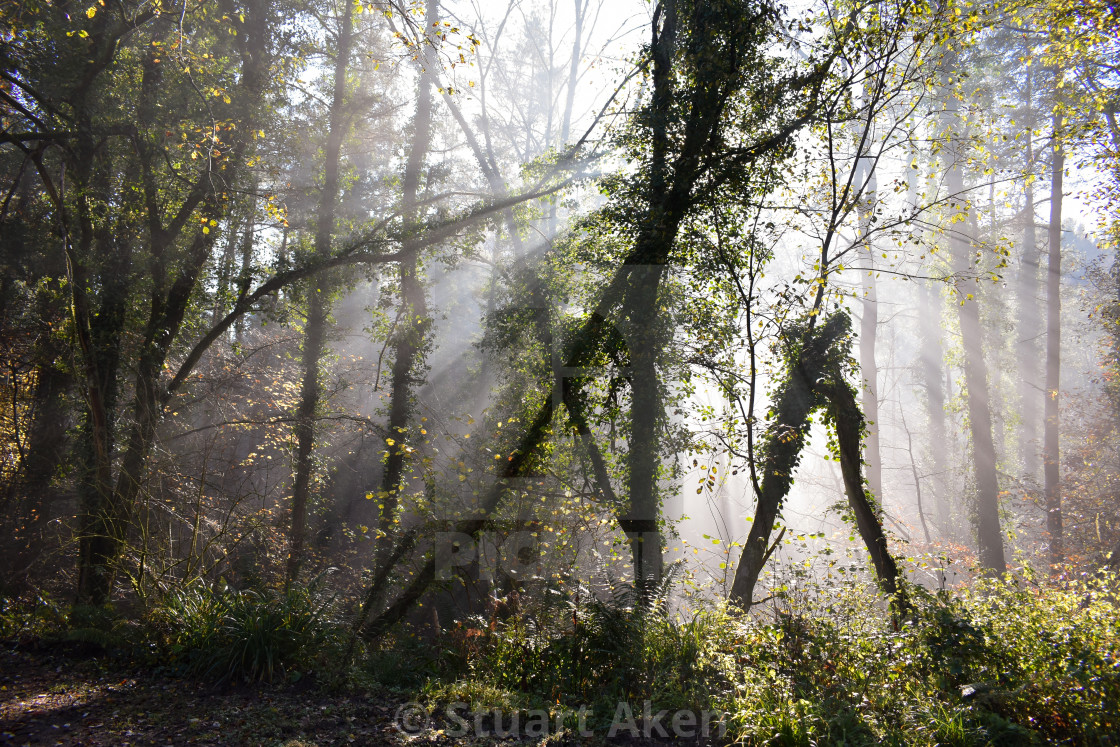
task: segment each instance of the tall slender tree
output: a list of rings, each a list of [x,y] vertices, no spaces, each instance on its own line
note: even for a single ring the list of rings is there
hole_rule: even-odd
[[[973,261],[976,232],[975,212],[965,187],[964,165],[967,157],[962,129],[967,121],[961,116],[956,90],[961,61],[958,51],[948,50],[944,56],[943,98],[944,102],[942,129],[947,142],[944,151],[947,190],[957,204],[957,210],[947,228],[954,272],[959,280],[957,314],[963,350],[963,365],[971,448],[971,459],[976,488],[974,518],[981,566],[993,572],[1002,573],[1006,568],[999,516],[999,491],[995,447],[992,432],[991,405],[978,297],[980,287]]]
[[[399,265],[399,303],[391,344],[393,356],[388,425],[390,442],[379,494],[380,510],[376,564],[379,570],[387,566],[392,545],[393,529],[397,521],[401,492],[404,488],[409,454],[413,449],[410,445],[414,401],[422,376],[426,339],[431,322],[428,312],[421,266],[416,252],[411,252]],[[432,136],[433,102],[438,54],[422,50],[420,57],[424,61],[417,84],[416,108],[412,126],[412,137],[402,183],[401,213],[405,224],[405,246],[411,246],[408,236],[421,230],[420,189]],[[425,15],[425,34],[418,40],[421,45],[436,45],[439,37],[426,33],[439,25],[440,0],[427,0]]]
[[[1046,282],[1047,311],[1046,316],[1046,349],[1044,425],[1044,473],[1046,524],[1050,545],[1050,561],[1053,566],[1063,561],[1063,524],[1060,479],[1060,382],[1061,360],[1061,257],[1063,186],[1065,159],[1062,137],[1062,115],[1057,110],[1052,117],[1051,144],[1050,217],[1048,236],[1048,258]]]
[[[289,586],[297,580],[305,552],[307,515],[312,482],[315,421],[321,398],[320,367],[326,344],[327,325],[330,308],[331,283],[325,278],[313,278],[307,286],[307,313],[304,329],[300,397],[295,420],[296,448],[289,530],[289,551],[285,581]],[[316,256],[327,257],[331,254],[340,186],[341,150],[350,124],[348,78],[353,38],[353,2],[344,0],[337,22],[332,91],[328,111],[328,126],[324,148],[323,178],[316,218],[314,250]]]

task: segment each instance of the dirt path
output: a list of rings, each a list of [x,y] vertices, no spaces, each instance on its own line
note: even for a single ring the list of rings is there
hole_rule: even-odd
[[[669,745],[681,742],[620,736],[603,740],[601,733],[583,738],[559,730],[544,740],[524,735],[500,739],[490,736],[490,721],[476,733],[453,735],[445,718],[427,718],[409,734],[397,725],[411,723],[408,709],[419,706],[404,696],[339,694],[319,689],[307,680],[292,686],[234,688],[223,693],[209,685],[157,671],[142,671],[108,657],[92,658],[64,648],[21,649],[0,645],[0,745],[80,745],[84,747],[119,747],[199,745],[228,745],[232,747],[327,747],[353,745],[360,747],[454,747],[492,745],[640,745]]]
[[[419,742],[400,733],[394,725],[397,703],[390,700],[325,694],[306,687],[239,689],[224,693],[188,680],[139,672],[96,659],[80,658],[60,653],[0,649],[0,745],[78,745],[122,747],[126,745],[283,745],[287,747],[316,747],[320,745],[395,745]]]

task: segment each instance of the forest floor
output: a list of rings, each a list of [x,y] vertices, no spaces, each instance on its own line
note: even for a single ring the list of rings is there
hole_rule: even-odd
[[[91,656],[78,645],[54,645],[43,648],[14,648],[4,644],[0,646],[0,745],[80,745],[84,747],[133,747],[193,745],[227,745],[239,747],[324,747],[336,745],[415,747],[474,744],[541,744],[540,738],[506,739],[454,737],[442,734],[438,720],[414,735],[398,727],[398,713],[412,705],[407,694],[388,692],[361,694],[333,692],[307,679],[293,685],[218,687],[165,673],[146,671],[106,656]],[[678,743],[657,739],[636,739],[622,735],[614,739],[593,738],[590,742],[602,745],[664,745]],[[586,743],[562,734],[553,734],[547,744],[563,745]]]
[[[418,745],[435,743],[430,737],[405,735],[396,726],[396,711],[405,697],[351,695],[325,692],[307,681],[283,687],[237,687],[221,690],[192,680],[143,672],[105,658],[89,658],[57,647],[44,650],[0,649],[0,745],[78,745],[122,747],[126,745],[282,745],[286,747],[317,747],[321,745]]]

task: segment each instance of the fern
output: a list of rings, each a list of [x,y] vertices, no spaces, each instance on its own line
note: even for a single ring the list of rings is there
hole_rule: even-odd
[[[124,641],[121,635],[116,630],[106,630],[98,628],[86,627],[69,630],[63,636],[63,641],[86,644],[105,650],[119,648],[123,645]]]

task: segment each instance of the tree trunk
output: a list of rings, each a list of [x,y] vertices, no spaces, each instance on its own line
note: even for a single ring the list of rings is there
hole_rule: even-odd
[[[1033,480],[1037,479],[1040,465],[1038,444],[1039,423],[1037,402],[1041,383],[1038,340],[1040,327],[1038,275],[1040,258],[1036,235],[1035,193],[1032,180],[1028,179],[1024,191],[1025,202],[1022,214],[1022,255],[1019,267],[1017,287],[1018,305],[1018,338],[1019,393],[1021,424],[1019,430],[1019,449],[1025,476]],[[1027,100],[1028,110],[1026,136],[1026,167],[1033,175],[1034,163],[1031,69],[1027,67]]]
[[[763,567],[771,552],[770,537],[783,502],[793,484],[793,474],[799,464],[805,436],[810,426],[809,417],[816,405],[812,381],[817,372],[806,360],[808,351],[820,355],[815,347],[832,345],[840,331],[833,324],[825,323],[816,333],[812,347],[809,341],[804,342],[802,357],[791,365],[787,381],[775,392],[772,423],[761,442],[758,471],[762,476],[753,522],[737,566],[730,597],[744,609],[749,609],[753,602],[753,593]]]
[[[41,325],[32,351],[36,374],[26,452],[21,464],[16,488],[19,501],[17,520],[26,538],[21,544],[30,549],[50,515],[50,486],[65,458],[68,448],[67,430],[69,415],[65,400],[67,393],[75,383],[71,374],[56,363],[65,352],[58,335],[54,332],[61,324],[64,317],[57,308],[55,294],[63,290],[57,279],[44,284],[36,294],[34,312]]]
[[[999,490],[996,469],[996,458],[992,431],[990,405],[978,302],[974,296],[959,303],[958,314],[964,351],[964,371],[974,473],[977,487],[975,518],[980,563],[986,569],[998,573],[1006,571],[1002,534],[999,521]],[[956,237],[954,253],[959,268],[969,269],[969,243]],[[979,291],[978,283],[970,282],[966,287]],[[969,227],[975,225],[970,217],[966,222]]]
[[[417,387],[422,383],[421,371],[427,334],[430,325],[423,284],[419,276],[420,270],[416,257],[414,255],[400,263],[401,308],[392,344],[394,355],[392,371],[388,431],[393,442],[388,445],[388,454],[378,497],[380,502],[379,531],[376,554],[378,568],[386,562],[391,545],[392,530],[398,519],[398,510],[408,462],[409,444],[409,429],[413,413],[413,397]]]
[[[297,580],[302,564],[306,541],[306,526],[308,506],[310,499],[315,433],[315,419],[321,397],[320,374],[320,362],[324,351],[327,318],[329,314],[329,299],[322,296],[330,294],[329,284],[312,282],[308,287],[309,301],[305,324],[301,366],[301,388],[294,429],[296,448],[288,537],[289,551],[285,574],[285,587],[289,588]],[[328,286],[325,290],[317,285]]]
[[[673,98],[672,69],[677,40],[677,3],[672,1],[661,3],[661,26],[653,28],[652,61],[653,91],[648,115],[651,141],[650,175],[646,203],[648,214],[647,224],[638,236],[638,258],[628,277],[629,287],[622,311],[630,325],[629,339],[631,362],[631,427],[627,457],[628,514],[619,520],[630,542],[635,583],[642,594],[660,582],[662,572],[661,537],[658,525],[660,510],[657,483],[660,458],[657,431],[661,418],[661,398],[657,367],[662,345],[658,328],[657,297],[664,271],[663,265],[674,242],[683,210],[675,204],[669,187],[669,146],[668,125]]]
[[[828,318],[822,325],[801,334],[799,350],[789,364],[787,378],[775,393],[773,421],[762,441],[759,469],[762,479],[754,520],[736,570],[730,598],[746,610],[753,604],[753,591],[765,562],[773,551],[769,538],[779,511],[793,483],[793,474],[800,460],[805,437],[810,427],[810,416],[815,409],[826,407],[836,433],[845,488],[860,534],[868,549],[881,587],[896,600],[900,612],[907,606],[899,581],[897,567],[889,552],[873,497],[869,497],[863,486],[861,450],[864,421],[852,389],[844,379],[840,361],[848,355],[842,339],[850,332],[850,321],[844,313],[838,313]]]
[[[948,466],[945,415],[945,392],[942,386],[944,368],[941,340],[942,335],[941,314],[943,303],[933,279],[918,283],[918,309],[920,347],[918,367],[920,380],[926,394],[926,408],[928,427],[928,442],[932,466],[931,495],[937,513],[939,528],[944,535],[949,532],[950,521],[948,481]],[[916,169],[907,169],[907,202],[910,209],[916,212],[919,208]],[[911,452],[911,461],[913,466],[917,456]]]
[[[26,455],[21,466],[20,491],[30,503],[40,505],[44,500],[46,491],[63,460],[66,448],[66,425],[67,413],[64,403],[64,394],[73,382],[69,375],[54,365],[54,360],[40,362],[36,369],[36,379],[32,407],[33,421],[28,430],[28,441]]]
[[[860,352],[860,368],[863,376],[862,399],[862,410],[867,423],[864,457],[866,462],[869,488],[878,501],[883,499],[882,466],[879,433],[879,406],[877,372],[876,341],[878,322],[877,287],[875,273],[875,249],[868,243],[869,270],[863,278],[863,297],[861,303],[861,324],[859,340]],[[866,239],[870,230],[877,189],[873,170],[866,179],[858,210],[861,235]]]
[[[1047,331],[1045,386],[1044,466],[1045,502],[1047,514],[1047,529],[1050,541],[1050,563],[1055,566],[1063,561],[1063,521],[1061,504],[1059,427],[1060,423],[1061,301],[1060,296],[1062,219],[1064,152],[1060,132],[1060,115],[1054,114],[1052,127],[1051,195],[1047,279]]]
[[[423,382],[420,373],[428,330],[430,326],[424,288],[420,276],[421,270],[415,252],[399,264],[400,280],[400,307],[392,342],[394,359],[391,377],[390,406],[388,429],[392,441],[388,446],[388,455],[378,498],[381,504],[376,555],[377,570],[386,572],[392,547],[392,530],[398,519],[399,502],[408,461],[409,428],[413,412],[413,398],[416,387]],[[402,213],[410,233],[420,230],[418,209],[420,182],[431,139],[434,77],[430,60],[423,68],[418,82],[417,105],[413,128],[413,136],[402,184]],[[439,24],[439,0],[427,0],[425,28],[430,29]]]
[[[80,286],[88,282],[84,261],[70,261],[74,276],[67,285],[73,295],[73,306],[82,346],[83,384],[86,406],[82,425],[79,432],[79,466],[78,489],[80,505],[79,534],[79,574],[77,596],[80,603],[100,605],[108,601],[113,583],[112,561],[116,558],[123,538],[122,515],[113,490],[112,471],[120,357],[131,253],[125,246],[117,247],[104,229],[94,232],[93,209],[88,192],[93,188],[88,181],[93,165],[92,155],[78,172],[87,172],[78,179],[80,238],[76,259],[93,257],[94,247],[99,247],[99,255],[113,258],[100,278],[103,284],[102,298],[95,314],[90,311],[91,300]]]
[[[628,513],[621,523],[631,544],[635,584],[642,594],[650,591],[660,582],[663,572],[661,538],[658,522],[660,515],[660,500],[657,488],[660,460],[658,430],[661,424],[662,402],[657,364],[662,347],[656,312],[658,293],[664,270],[659,265],[635,268],[631,320],[634,325],[630,343],[631,371],[630,436],[628,446],[629,487],[630,501]]]
[[[321,399],[320,363],[325,347],[326,326],[330,307],[330,283],[325,280],[310,282],[307,289],[309,297],[302,360],[301,396],[296,415],[295,433],[297,442],[289,534],[289,552],[285,580],[286,588],[296,581],[302,565],[306,541],[306,523],[313,467],[313,452],[315,433],[315,416]],[[337,208],[341,148],[347,126],[344,121],[347,102],[347,78],[353,34],[352,27],[353,3],[345,3],[343,15],[339,22],[338,47],[336,51],[332,99],[330,104],[327,140],[324,152],[324,177],[317,218],[314,250],[317,257],[326,257],[330,252]]]
[[[35,552],[43,549],[44,529],[52,515],[53,492],[51,484],[65,458],[68,447],[67,432],[68,411],[65,404],[66,393],[74,384],[72,376],[55,365],[52,340],[38,343],[36,377],[31,410],[32,420],[28,432],[26,455],[22,461],[15,486],[17,503],[13,517],[15,521],[12,556],[4,555],[11,564],[4,574],[8,582],[16,581],[31,566]]]
[[[582,39],[588,0],[573,0],[573,6],[575,17],[573,32],[574,36],[569,67],[564,109],[562,115],[559,143],[559,149],[567,148],[569,142],[571,121],[574,107],[575,90],[579,77],[579,64],[581,57]],[[555,238],[557,232],[557,200],[550,200],[549,207],[549,239]]]
[[[929,426],[929,446],[932,459],[933,495],[941,532],[949,532],[950,516],[948,460],[946,417],[945,413],[944,364],[941,343],[941,327],[940,323],[942,300],[933,285],[933,280],[921,285],[919,310],[921,337],[921,363],[922,379],[926,395],[927,418]]]
[[[897,565],[889,550],[874,496],[868,494],[864,486],[861,458],[861,442],[864,420],[851,389],[845,381],[834,374],[833,379],[820,388],[827,399],[827,405],[835,429],[842,473],[849,504],[856,521],[857,529],[869,552],[881,590],[892,598],[898,613],[904,613],[908,607],[905,593],[900,583]]]
[[[983,568],[1001,574],[1006,568],[999,518],[999,489],[996,468],[996,459],[991,420],[991,408],[978,299],[980,288],[979,281],[965,280],[961,289],[963,296],[957,307],[963,351],[963,364],[971,443],[971,454],[977,490],[974,512],[980,563]],[[972,256],[976,222],[975,215],[964,186],[962,140],[954,137],[946,149],[947,167],[946,182],[951,202],[961,203],[965,219],[948,227],[954,272],[960,277],[966,277],[974,272]],[[944,123],[946,133],[961,127],[958,104],[953,91],[947,89],[947,102]],[[954,70],[958,57],[949,54],[948,70]]]

